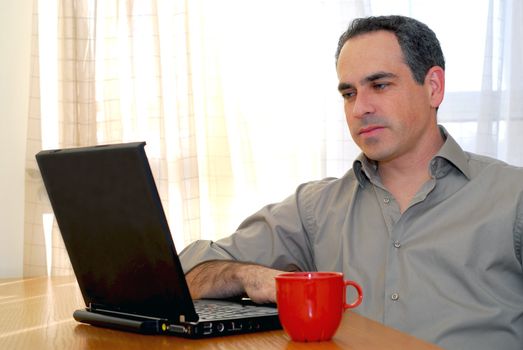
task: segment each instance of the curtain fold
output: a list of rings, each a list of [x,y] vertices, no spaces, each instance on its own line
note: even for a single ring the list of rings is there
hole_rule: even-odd
[[[500,1],[490,0],[487,24],[487,32],[484,61],[483,80],[480,99],[481,108],[478,119],[476,152],[502,159],[512,164],[523,165],[523,142],[520,136],[523,129],[523,69],[520,64],[523,60],[523,44],[521,40],[523,33],[523,5],[521,1],[513,0]]]

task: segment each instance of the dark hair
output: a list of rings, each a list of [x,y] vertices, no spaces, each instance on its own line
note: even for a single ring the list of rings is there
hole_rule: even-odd
[[[412,18],[403,16],[380,16],[378,17],[368,17],[355,19],[341,36],[338,43],[338,47],[335,56],[337,64],[342,47],[349,39],[366,33],[383,30],[394,33],[400,45],[404,58],[405,62],[409,67],[415,80],[422,85],[429,69],[434,66],[439,66],[445,69],[445,60],[438,40],[434,32],[426,25]]]

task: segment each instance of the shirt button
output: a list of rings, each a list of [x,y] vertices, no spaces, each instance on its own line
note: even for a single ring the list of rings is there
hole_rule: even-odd
[[[400,248],[401,246],[401,244],[397,239],[393,244],[395,248]]]
[[[397,301],[399,299],[399,295],[398,293],[394,293],[391,295],[391,299],[394,301]]]
[[[386,205],[387,204],[390,202],[390,198],[386,197],[383,199],[383,201]]]

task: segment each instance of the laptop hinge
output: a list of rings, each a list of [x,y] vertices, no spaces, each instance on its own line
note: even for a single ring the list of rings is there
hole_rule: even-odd
[[[102,313],[103,314],[109,315],[113,315],[116,317],[123,317],[133,319],[142,319],[157,320],[164,319],[160,317],[155,317],[134,313],[130,313],[121,311],[117,311],[99,304],[95,304],[89,303],[89,305],[87,309],[92,312]]]

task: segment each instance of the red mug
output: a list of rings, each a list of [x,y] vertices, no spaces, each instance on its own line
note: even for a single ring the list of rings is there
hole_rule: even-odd
[[[334,272],[297,272],[295,273],[283,273],[275,277],[277,303],[280,321],[287,334],[295,341],[309,342],[316,341],[326,341],[331,339],[338,328],[344,311],[357,306],[362,302],[363,295],[362,288],[355,281],[344,280],[342,273]],[[346,286],[353,286],[359,295],[350,305],[346,303]]]

